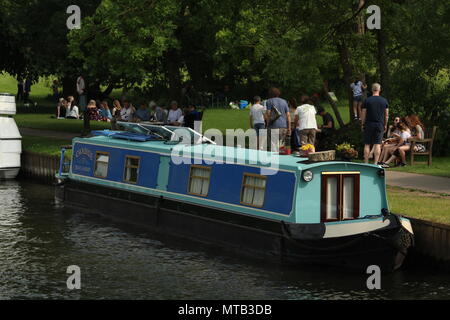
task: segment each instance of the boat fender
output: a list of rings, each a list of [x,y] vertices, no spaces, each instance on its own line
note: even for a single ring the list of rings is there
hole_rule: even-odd
[[[314,240],[320,240],[323,238],[314,238],[306,239],[308,238],[297,239],[292,237],[291,228],[293,224],[287,224],[283,221],[281,221],[282,231],[285,238],[290,241],[297,246],[306,250],[314,251],[318,252],[327,253],[333,253],[338,250],[341,250],[352,246],[357,242],[361,241],[361,238],[352,239],[344,243],[338,245],[325,247],[314,246]],[[304,242],[309,240],[313,240],[313,242]]]
[[[285,231],[289,238],[304,240],[313,240],[322,239],[325,234],[326,228],[325,224],[321,223],[311,224],[287,224],[284,222],[282,222],[282,227],[287,230]]]

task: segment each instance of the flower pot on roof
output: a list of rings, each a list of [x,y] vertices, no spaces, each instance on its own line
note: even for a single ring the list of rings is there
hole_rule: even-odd
[[[358,157],[358,152],[354,148],[354,146],[353,146],[348,143],[344,142],[344,143],[337,145],[336,146],[336,152],[339,158],[344,161],[348,161],[350,162]]]
[[[315,148],[314,145],[310,144],[305,144],[307,145],[303,145],[300,149],[300,156],[303,157],[308,157],[309,154],[315,152]]]

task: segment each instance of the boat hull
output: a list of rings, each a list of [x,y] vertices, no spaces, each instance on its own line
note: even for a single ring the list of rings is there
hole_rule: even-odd
[[[291,264],[310,264],[332,266],[364,272],[370,264],[379,266],[383,272],[391,272],[400,267],[412,242],[412,236],[400,224],[387,229],[356,235],[334,238],[311,240],[299,240],[289,234],[289,226],[279,221],[260,218],[191,204],[107,187],[66,180],[62,187],[65,204],[71,207],[85,209],[90,212],[106,216],[114,220],[143,227],[162,234],[166,234],[212,245],[262,259]]]

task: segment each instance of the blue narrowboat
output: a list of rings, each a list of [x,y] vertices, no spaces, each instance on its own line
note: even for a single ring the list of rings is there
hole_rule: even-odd
[[[413,241],[413,232],[409,220],[390,212],[386,192],[384,169],[378,166],[359,163],[336,161],[313,162],[293,155],[276,155],[270,152],[217,145],[192,129],[185,129],[185,134],[180,134],[176,127],[121,123],[123,131],[98,131],[90,138],[74,138],[72,145],[72,157],[70,163],[64,163],[63,149],[61,168],[57,176],[63,183],[65,204],[145,227],[159,232],[211,244],[268,259],[291,263],[330,265],[365,271],[369,265],[377,265],[386,273],[400,267]],[[277,168],[261,160],[277,156]],[[227,154],[227,159],[218,157]]]

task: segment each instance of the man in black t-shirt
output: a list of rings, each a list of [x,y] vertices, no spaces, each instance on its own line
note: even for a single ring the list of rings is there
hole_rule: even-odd
[[[362,107],[362,116],[361,118],[362,128],[364,132],[364,157],[365,163],[368,163],[371,146],[374,145],[374,163],[377,164],[381,153],[381,144],[384,133],[387,129],[387,124],[389,113],[389,105],[387,100],[380,96],[381,85],[375,82],[372,86],[372,96],[366,99]]]
[[[323,121],[322,122],[323,124],[319,126],[317,137],[317,139],[321,144],[320,146],[324,147],[323,146],[324,141],[330,137],[333,133],[335,130],[335,126],[333,117],[322,107],[320,105],[317,109],[317,113],[321,116]]]

